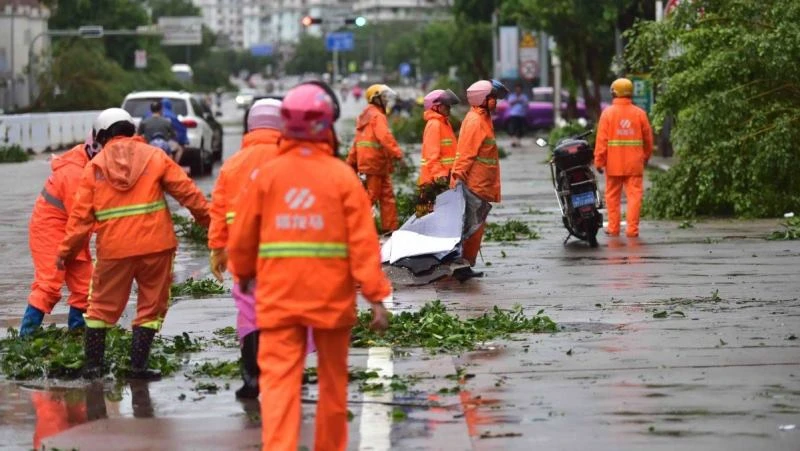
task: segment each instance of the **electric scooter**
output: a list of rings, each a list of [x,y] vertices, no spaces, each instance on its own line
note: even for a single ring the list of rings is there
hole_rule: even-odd
[[[573,236],[589,243],[591,247],[598,247],[596,235],[601,228],[603,223],[602,214],[598,211],[599,197],[595,172],[592,167],[593,161],[593,149],[584,138],[591,134],[590,130],[575,136],[566,138],[559,141],[553,150],[550,162],[551,177],[557,200],[561,210],[563,223],[568,232],[564,245]],[[544,147],[548,145],[546,140],[540,138],[536,141],[539,146]]]

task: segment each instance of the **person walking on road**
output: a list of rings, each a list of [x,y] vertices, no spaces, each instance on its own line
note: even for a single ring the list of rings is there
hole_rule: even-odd
[[[247,134],[243,137],[241,150],[226,161],[221,168],[213,190],[210,211],[211,220],[208,236],[208,246],[211,251],[209,260],[211,271],[220,282],[223,280],[223,272],[228,268],[234,273],[225,248],[228,243],[230,229],[235,219],[237,201],[251,177],[260,166],[278,155],[279,149],[281,119],[280,114],[281,101],[277,99],[260,99],[253,104],[249,111],[247,123]],[[257,398],[259,393],[258,384],[259,371],[258,366],[258,350],[259,332],[256,324],[255,311],[255,299],[252,294],[247,294],[243,292],[238,280],[235,280],[232,292],[237,308],[237,330],[240,343],[243,386],[235,392],[237,398]]]
[[[366,177],[366,188],[373,205],[379,206],[381,229],[381,233],[390,233],[398,229],[398,216],[391,175],[394,169],[393,164],[395,160],[402,161],[404,154],[394,137],[388,124],[387,113],[389,107],[396,97],[395,92],[386,85],[378,84],[369,87],[366,92],[367,107],[357,119],[354,143],[347,158],[347,162],[361,175]]]
[[[500,202],[501,196],[499,157],[491,115],[497,104],[497,100],[503,98],[508,92],[507,88],[497,80],[481,80],[472,84],[467,90],[467,101],[472,106],[462,122],[450,184],[453,189],[460,183],[484,202]],[[473,234],[465,239],[462,245],[463,249],[462,255],[471,266],[475,266],[485,228],[485,222]],[[481,277],[483,273],[474,271],[469,267],[456,270],[452,276],[462,281],[474,277]]]
[[[510,106],[510,121],[512,141],[511,147],[519,147],[525,130],[529,99],[527,95],[524,95],[522,84],[516,84],[514,92],[509,95],[507,100]]]
[[[84,143],[76,146],[63,154],[53,157],[50,164],[52,171],[35,203],[29,224],[29,244],[34,266],[34,279],[26,308],[19,331],[21,337],[28,336],[41,326],[45,314],[50,314],[61,298],[61,289],[65,282],[70,292],[69,298],[68,329],[74,329],[86,326],[83,317],[88,305],[89,288],[92,272],[92,259],[88,240],[80,244],[80,249],[62,271],[53,266],[58,248],[66,233],[67,221],[74,205],[74,199],[84,168],[100,149],[90,135]],[[95,119],[95,129],[98,123]]]
[[[266,451],[296,451],[301,423],[301,386],[304,366],[307,328],[312,327],[318,355],[319,397],[316,416],[315,449],[319,451],[344,451],[347,447],[347,416],[348,360],[351,330],[356,321],[356,285],[371,304],[373,316],[371,327],[378,331],[388,328],[388,313],[382,303],[391,299],[391,285],[381,269],[378,238],[373,223],[370,202],[358,178],[347,165],[336,158],[332,129],[339,110],[333,91],[316,83],[306,83],[291,89],[284,98],[281,109],[283,121],[280,156],[263,165],[239,201],[227,249],[234,273],[247,292],[255,277],[257,324],[260,330],[259,356],[261,399],[262,449]]]
[[[619,78],[611,84],[612,105],[603,111],[599,121],[595,145],[595,165],[600,173],[606,172],[606,187],[605,198],[608,211],[608,227],[605,233],[610,236],[618,236],[620,232],[621,196],[623,188],[627,199],[626,226],[626,237],[637,237],[639,233],[639,221],[643,190],[643,178],[644,168],[652,155],[653,147],[652,129],[645,111],[632,103],[633,85],[629,79]]]
[[[106,331],[118,322],[128,301],[133,280],[137,281],[138,293],[133,332],[129,378],[152,380],[160,378],[160,373],[147,369],[151,344],[166,315],[172,279],[172,265],[177,244],[169,209],[164,198],[165,191],[188,208],[201,226],[207,227],[209,222],[208,209],[205,197],[179,166],[160,149],[151,146],[134,136],[136,129],[132,118],[124,109],[113,108],[103,111],[97,119],[93,138],[103,149],[84,169],[67,225],[66,235],[58,249],[57,268],[63,269],[72,263],[92,232],[96,230],[97,261],[92,278],[92,292],[86,315],[84,378],[96,378],[103,375]]]
[[[450,90],[437,89],[427,94],[423,99],[424,113],[423,117],[426,122],[423,135],[421,155],[420,172],[418,183],[420,194],[418,204],[418,217],[431,211],[435,198],[439,193],[448,189],[450,180],[450,173],[455,160],[457,141],[455,133],[449,120],[450,108],[460,102],[457,96]]]

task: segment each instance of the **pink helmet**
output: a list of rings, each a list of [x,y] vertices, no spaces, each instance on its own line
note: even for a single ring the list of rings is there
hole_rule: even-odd
[[[281,115],[280,111],[282,102],[277,99],[268,98],[257,100],[251,107],[248,114],[247,123],[247,130],[262,129],[271,129],[280,130],[281,126]]]
[[[467,90],[467,97],[468,103],[472,106],[481,106],[493,90],[493,86],[491,82],[487,80],[481,80],[472,84]]]
[[[334,101],[322,86],[315,84],[308,83],[299,85],[289,90],[283,100],[281,108],[282,125],[281,129],[283,136],[302,140],[315,141],[324,141],[329,138],[329,131],[335,116],[335,108]]]
[[[423,101],[425,110],[429,110],[436,105],[446,105],[451,106],[460,103],[460,99],[450,90],[437,89],[432,91],[425,96]]]

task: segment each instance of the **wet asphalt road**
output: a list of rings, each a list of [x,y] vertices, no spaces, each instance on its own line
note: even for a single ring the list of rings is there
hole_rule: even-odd
[[[395,309],[412,308],[437,298],[464,315],[475,315],[495,305],[506,308],[520,303],[531,314],[541,308],[565,329],[556,334],[530,335],[486,345],[479,351],[453,356],[428,356],[418,351],[396,356],[382,349],[352,350],[350,365],[380,369],[381,373],[426,376],[409,394],[368,395],[351,389],[350,449],[527,450],[542,446],[555,450],[674,450],[800,450],[800,430],[778,427],[800,424],[800,347],[793,337],[800,336],[799,242],[769,242],[762,238],[777,227],[778,221],[702,220],[682,229],[677,222],[643,221],[640,239],[602,238],[598,250],[577,242],[562,244],[564,233],[550,185],[544,151],[528,143],[502,162],[504,201],[492,211],[491,222],[518,218],[536,227],[542,239],[512,243],[486,243],[479,266],[488,277],[461,284],[448,279],[424,287],[397,287]],[[149,390],[126,387],[121,400],[103,400],[107,419],[77,426],[47,442],[49,446],[106,449],[109,442],[117,449],[247,449],[259,444],[259,430],[246,413],[254,407],[234,402],[231,390],[194,400],[191,382],[180,376],[149,385]],[[21,165],[0,165],[0,256],[6,264],[0,276],[0,321],[20,316],[30,277],[25,226],[31,203],[48,172],[45,162],[35,161]],[[34,390],[7,383],[0,385],[0,442],[15,450],[30,447],[36,416],[30,400]],[[162,333],[170,335],[186,331],[201,334],[235,323],[229,299],[178,302],[171,311]],[[207,276],[206,255],[202,250],[183,250],[179,253],[177,278]],[[312,444],[314,386],[305,391],[303,444]],[[453,383],[444,377],[459,368],[472,375],[457,394],[438,394]],[[232,128],[224,143],[226,155],[236,148],[239,138]],[[398,407],[408,414],[406,421],[391,421],[391,412]],[[195,359],[236,357],[219,350]],[[86,388],[73,382],[73,392],[86,398]],[[205,191],[210,191],[211,178],[198,181]],[[661,310],[670,313],[666,319],[653,317]],[[187,393],[190,398],[179,402],[178,394]],[[428,407],[433,398],[439,407]]]

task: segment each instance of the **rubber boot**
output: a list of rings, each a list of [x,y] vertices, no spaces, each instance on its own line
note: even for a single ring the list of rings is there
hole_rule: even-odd
[[[130,379],[154,381],[161,379],[161,372],[148,369],[148,365],[149,355],[156,330],[151,328],[134,326],[131,353],[131,368],[126,376]]]
[[[29,304],[26,308],[20,325],[19,334],[20,337],[25,337],[29,336],[40,327],[43,321],[45,313],[33,306]]]
[[[83,328],[86,326],[85,321],[83,316],[85,311],[78,309],[74,307],[70,306],[68,316],[68,330],[74,330],[79,328]]]
[[[241,371],[243,382],[243,386],[235,392],[236,397],[242,399],[254,399],[258,397],[259,393],[258,378],[259,380],[258,353],[259,331],[255,331],[248,334],[242,339],[241,354],[242,362]]]
[[[154,415],[154,410],[149,390],[148,382],[141,380],[133,380],[129,383],[131,390],[131,398],[133,414],[134,418],[152,418]]]
[[[472,278],[478,278],[483,277],[484,273],[480,272],[473,271],[471,267],[463,267],[465,268],[460,268],[453,271],[453,277],[460,282],[464,282]]]
[[[84,336],[84,344],[85,362],[83,372],[83,377],[87,379],[96,379],[101,377],[105,374],[104,367],[104,361],[105,345],[107,328],[86,328]]]
[[[87,420],[92,421],[107,418],[107,411],[105,402],[104,389],[103,383],[99,381],[95,381],[86,386],[86,400]]]

